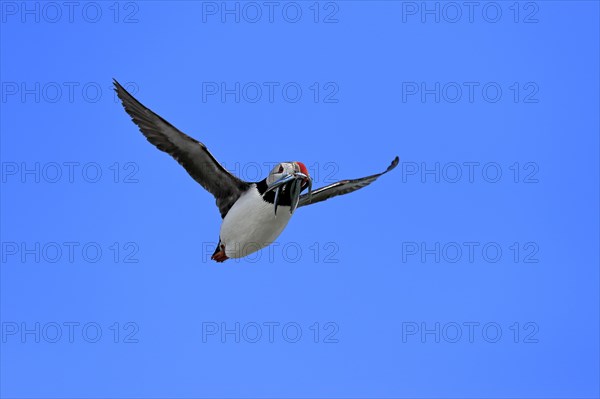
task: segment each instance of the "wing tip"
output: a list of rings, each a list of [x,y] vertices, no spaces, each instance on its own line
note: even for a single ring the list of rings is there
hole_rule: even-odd
[[[399,156],[396,156],[388,168],[387,168],[386,172],[388,172],[394,169],[399,163]]]
[[[122,85],[113,77],[113,88],[116,93],[118,98],[128,114],[133,118],[132,110],[136,108],[140,108],[144,110],[149,110],[141,103]],[[133,121],[137,124],[137,122]]]
[[[117,94],[120,99],[123,100],[122,94],[128,94],[130,95],[124,87],[114,78],[113,79],[113,88],[114,90]]]

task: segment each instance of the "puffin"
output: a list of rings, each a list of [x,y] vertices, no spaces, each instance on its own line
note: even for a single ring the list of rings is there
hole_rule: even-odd
[[[185,134],[141,103],[114,78],[114,88],[125,110],[148,141],[160,150],[167,153],[177,161],[197,183],[214,196],[222,219],[217,247],[210,259],[220,263],[230,258],[241,258],[251,254],[273,243],[285,228],[296,210],[301,207],[321,202],[333,197],[353,192],[367,186],[396,167],[400,161],[397,155],[385,171],[361,178],[339,181],[317,189],[312,190],[312,179],[304,163],[297,161],[282,162],[276,165],[263,180],[256,182],[247,182],[233,175],[220,164],[203,143]]]

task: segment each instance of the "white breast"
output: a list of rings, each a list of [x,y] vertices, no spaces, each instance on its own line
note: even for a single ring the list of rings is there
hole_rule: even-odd
[[[226,255],[231,258],[238,258],[246,256],[272,243],[282,232],[291,218],[290,206],[278,206],[277,215],[274,214],[274,205],[263,200],[255,185],[254,185],[239,198],[228,212],[221,225],[220,234],[221,244],[225,245]]]

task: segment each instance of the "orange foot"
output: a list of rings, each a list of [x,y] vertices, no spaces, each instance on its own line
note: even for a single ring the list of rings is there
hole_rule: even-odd
[[[225,246],[222,244],[221,243],[220,250],[221,251],[216,252],[212,255],[211,259],[217,261],[215,262],[221,263],[230,258],[225,254]]]

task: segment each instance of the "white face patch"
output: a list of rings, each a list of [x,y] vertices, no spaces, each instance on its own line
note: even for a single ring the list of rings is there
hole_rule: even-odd
[[[292,162],[283,162],[276,165],[271,171],[268,176],[266,180],[267,184],[269,185],[280,179],[284,176],[292,174],[299,171]]]

